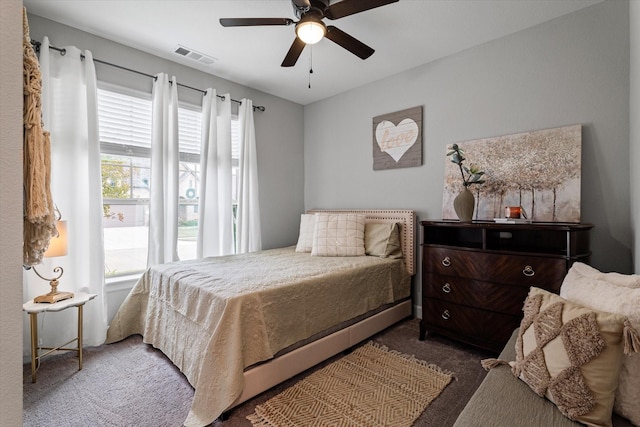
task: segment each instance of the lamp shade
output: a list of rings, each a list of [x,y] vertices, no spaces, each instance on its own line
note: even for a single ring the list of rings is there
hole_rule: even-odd
[[[63,256],[67,255],[67,221],[56,221],[56,228],[58,232],[58,235],[51,238],[48,249],[44,254],[44,256],[49,258]]]
[[[313,44],[317,43],[325,36],[326,32],[326,26],[320,21],[312,20],[308,20],[303,22],[298,23],[296,27],[296,33],[299,39],[301,39],[304,43],[309,44]]]

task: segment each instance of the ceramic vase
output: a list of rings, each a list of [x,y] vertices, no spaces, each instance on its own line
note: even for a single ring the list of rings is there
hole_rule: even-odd
[[[458,217],[461,222],[468,222],[472,221],[475,204],[475,198],[472,192],[465,186],[461,191],[454,199],[453,203],[454,209]]]

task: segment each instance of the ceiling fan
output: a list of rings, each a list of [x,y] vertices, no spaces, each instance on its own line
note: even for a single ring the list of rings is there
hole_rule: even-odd
[[[343,0],[330,5],[330,0],[291,0],[295,15],[298,21],[287,18],[220,18],[220,24],[225,27],[248,26],[287,26],[295,24],[296,32],[296,37],[284,59],[281,66],[288,67],[294,66],[306,45],[318,43],[324,36],[362,59],[366,59],[374,53],[375,50],[334,26],[324,24],[323,18],[334,20],[344,17],[399,1],[400,0]]]

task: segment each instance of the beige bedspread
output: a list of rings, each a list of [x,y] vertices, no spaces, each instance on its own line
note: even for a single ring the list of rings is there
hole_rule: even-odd
[[[204,426],[216,419],[240,394],[243,388],[243,368],[272,357],[276,352],[298,341],[385,304],[407,297],[410,293],[410,278],[402,261],[369,256],[359,257],[313,257],[306,253],[296,253],[292,247],[252,253],[165,264],[149,269],[136,284],[111,323],[107,336],[107,342],[117,341],[133,334],[143,334],[144,341],[163,351],[185,375],[196,391],[190,412],[185,422],[185,426]]]

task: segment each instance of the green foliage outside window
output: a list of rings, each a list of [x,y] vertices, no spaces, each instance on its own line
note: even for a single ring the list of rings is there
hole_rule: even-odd
[[[123,199],[130,198],[131,184],[131,169],[126,161],[109,159],[107,162],[103,159],[101,163],[102,185],[102,192],[103,198],[119,198]],[[112,219],[124,220],[124,215],[120,212],[116,213],[111,210],[111,205],[107,204],[103,204],[103,214],[105,218]]]

